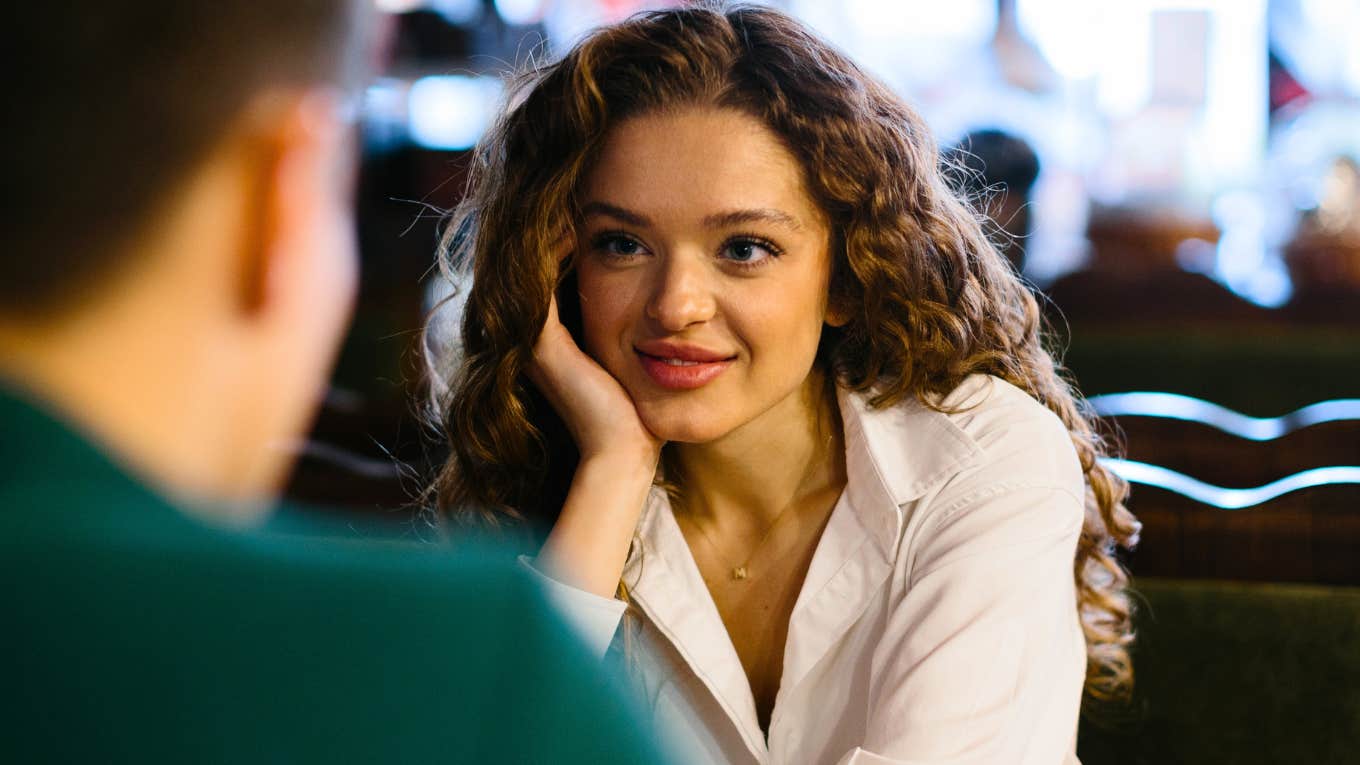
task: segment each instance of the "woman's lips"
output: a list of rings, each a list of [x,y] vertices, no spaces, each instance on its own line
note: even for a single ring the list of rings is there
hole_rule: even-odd
[[[729,358],[707,361],[688,360],[671,356],[657,356],[638,350],[637,354],[644,370],[653,381],[661,387],[673,390],[692,390],[706,385],[725,371],[735,359]]]

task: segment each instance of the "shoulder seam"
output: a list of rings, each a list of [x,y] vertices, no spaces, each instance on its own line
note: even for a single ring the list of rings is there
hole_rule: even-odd
[[[1033,489],[1044,490],[1066,495],[1077,501],[1079,506],[1085,508],[1085,496],[1079,496],[1066,487],[1052,483],[1020,481],[1002,481],[977,488],[934,512],[927,520],[934,526],[944,522],[964,507],[983,498],[997,495],[1007,491]]]

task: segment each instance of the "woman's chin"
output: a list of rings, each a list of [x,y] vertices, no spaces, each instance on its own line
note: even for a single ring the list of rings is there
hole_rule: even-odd
[[[728,424],[719,422],[713,417],[693,416],[686,413],[670,411],[666,412],[650,412],[640,407],[639,415],[643,423],[654,436],[666,442],[691,443],[704,443],[716,440],[727,434],[732,429]]]
[[[716,440],[726,433],[726,430],[709,429],[698,427],[693,424],[684,423],[671,426],[667,425],[649,426],[649,430],[661,440],[670,443],[686,443],[697,444],[710,442]]]

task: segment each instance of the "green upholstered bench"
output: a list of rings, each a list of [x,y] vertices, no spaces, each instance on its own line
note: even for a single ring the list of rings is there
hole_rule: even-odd
[[[1320,328],[1271,331],[1230,325],[1215,329],[1176,326],[1163,328],[1131,328],[1122,324],[1101,326],[1074,320],[1063,361],[1087,395],[1133,391],[1166,391],[1198,397],[1252,416],[1276,416],[1315,402],[1360,397],[1360,347],[1354,328],[1332,329]]]
[[[1081,722],[1078,750],[1084,765],[1165,765],[1223,763],[1250,765],[1257,763],[1360,763],[1360,588],[1139,578],[1134,585],[1140,609],[1136,619],[1138,638],[1134,651],[1136,689],[1133,703],[1125,709],[1090,709]]]

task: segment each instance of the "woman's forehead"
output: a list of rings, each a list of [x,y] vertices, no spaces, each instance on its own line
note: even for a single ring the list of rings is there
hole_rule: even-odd
[[[611,130],[595,163],[585,180],[582,197],[583,209],[602,204],[633,211],[649,218],[660,217],[708,222],[726,215],[730,222],[759,210],[771,222],[782,222],[793,228],[817,227],[825,218],[805,188],[802,166],[774,132],[757,119],[737,110],[694,106],[681,110],[649,113],[622,121]]]

